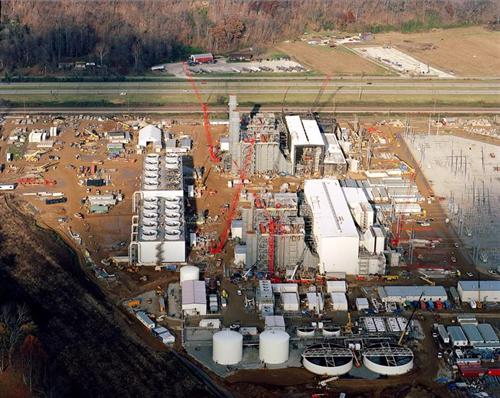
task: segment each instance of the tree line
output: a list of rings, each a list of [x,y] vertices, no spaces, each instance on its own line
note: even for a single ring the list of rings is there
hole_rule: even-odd
[[[305,31],[335,29],[352,31],[397,29],[410,30],[452,25],[485,23],[498,17],[499,10],[494,0],[252,0],[170,0],[162,1],[140,0],[111,0],[103,1],[56,0],[50,1],[26,0],[0,0],[0,70],[11,71],[21,68],[54,68],[61,62],[79,60],[103,65],[121,74],[139,72],[157,63],[184,59],[191,51],[210,51],[222,53],[245,47],[264,47],[282,39],[295,37]]]

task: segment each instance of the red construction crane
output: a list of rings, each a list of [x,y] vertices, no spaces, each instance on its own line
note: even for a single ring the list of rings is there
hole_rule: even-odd
[[[216,254],[221,253],[228,239],[231,226],[233,220],[238,206],[240,195],[247,177],[247,172],[250,166],[254,151],[255,139],[251,139],[247,141],[250,143],[249,149],[246,154],[243,164],[240,170],[240,182],[236,185],[236,189],[233,195],[229,210],[226,219],[222,232],[220,235],[217,243],[211,247],[210,254]]]
[[[255,201],[255,205],[258,209],[262,209],[267,220],[267,231],[269,235],[268,242],[268,271],[271,278],[273,277],[275,269],[275,236],[280,234],[281,226],[278,220],[271,216],[269,212],[267,211],[266,206],[262,199],[256,197]],[[265,233],[265,226],[263,231]]]
[[[190,70],[189,69],[188,65],[185,61],[183,64],[183,69],[191,85],[192,89],[195,94],[200,105],[203,113],[203,125],[206,137],[209,150],[210,160],[214,163],[220,163],[220,158],[213,144],[211,131],[209,118],[208,105],[204,102],[198,89],[195,81]]]

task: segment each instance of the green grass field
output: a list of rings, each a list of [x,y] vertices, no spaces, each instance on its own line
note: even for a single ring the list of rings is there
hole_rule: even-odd
[[[185,94],[160,95],[152,94],[130,94],[126,96],[93,94],[87,95],[2,95],[3,106],[25,107],[58,107],[62,106],[77,107],[115,106],[120,107],[197,104],[196,99],[190,92]],[[384,95],[380,94],[364,95],[340,94],[324,94],[319,101],[319,106],[331,107],[336,106],[374,105],[392,105],[396,106],[423,105],[435,105],[486,107],[499,107],[499,98],[495,95],[416,95],[402,93],[398,95]],[[279,105],[283,104],[283,94],[240,94],[237,102],[242,105],[262,104]],[[307,106],[313,104],[317,94],[288,94],[284,106],[301,105]],[[203,100],[212,105],[223,105],[227,103],[227,95],[203,95]]]

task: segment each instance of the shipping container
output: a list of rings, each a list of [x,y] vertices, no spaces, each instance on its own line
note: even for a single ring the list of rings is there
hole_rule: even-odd
[[[485,370],[483,368],[479,367],[459,367],[462,377],[467,378],[471,378],[480,377],[484,375],[485,374]]]
[[[0,184],[0,190],[2,191],[9,190],[13,190],[15,189],[17,184]]]
[[[48,205],[64,203],[68,202],[66,197],[60,197],[62,198],[47,199],[45,200],[45,204]]]
[[[103,179],[88,179],[86,182],[86,186],[93,186],[98,187],[105,186],[106,184],[105,180]]]
[[[500,376],[500,368],[490,368],[489,370],[488,368],[487,375],[492,376]]]

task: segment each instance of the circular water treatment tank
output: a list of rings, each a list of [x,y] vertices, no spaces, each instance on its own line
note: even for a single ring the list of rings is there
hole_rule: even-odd
[[[266,330],[259,335],[259,359],[266,364],[280,364],[286,362],[289,356],[289,342],[290,336],[285,331],[276,329]]]
[[[409,348],[387,343],[378,343],[371,346],[363,352],[363,364],[370,370],[381,375],[401,375],[410,371],[413,367],[414,361],[414,357],[413,353]]]
[[[296,331],[297,336],[300,337],[314,337],[315,335],[315,328],[310,326],[304,326],[302,327],[298,327]]]
[[[243,337],[240,333],[230,330],[224,330],[213,334],[213,354],[212,358],[215,363],[222,365],[234,365],[241,362],[243,354]]]
[[[199,280],[199,272],[200,274],[199,268],[195,266],[188,265],[180,268],[180,281],[181,283],[185,281],[194,280]]]
[[[302,361],[305,369],[317,375],[332,376],[339,376],[347,373],[353,368],[353,355],[351,350],[342,346],[328,343],[320,343],[307,347],[302,354]]]

